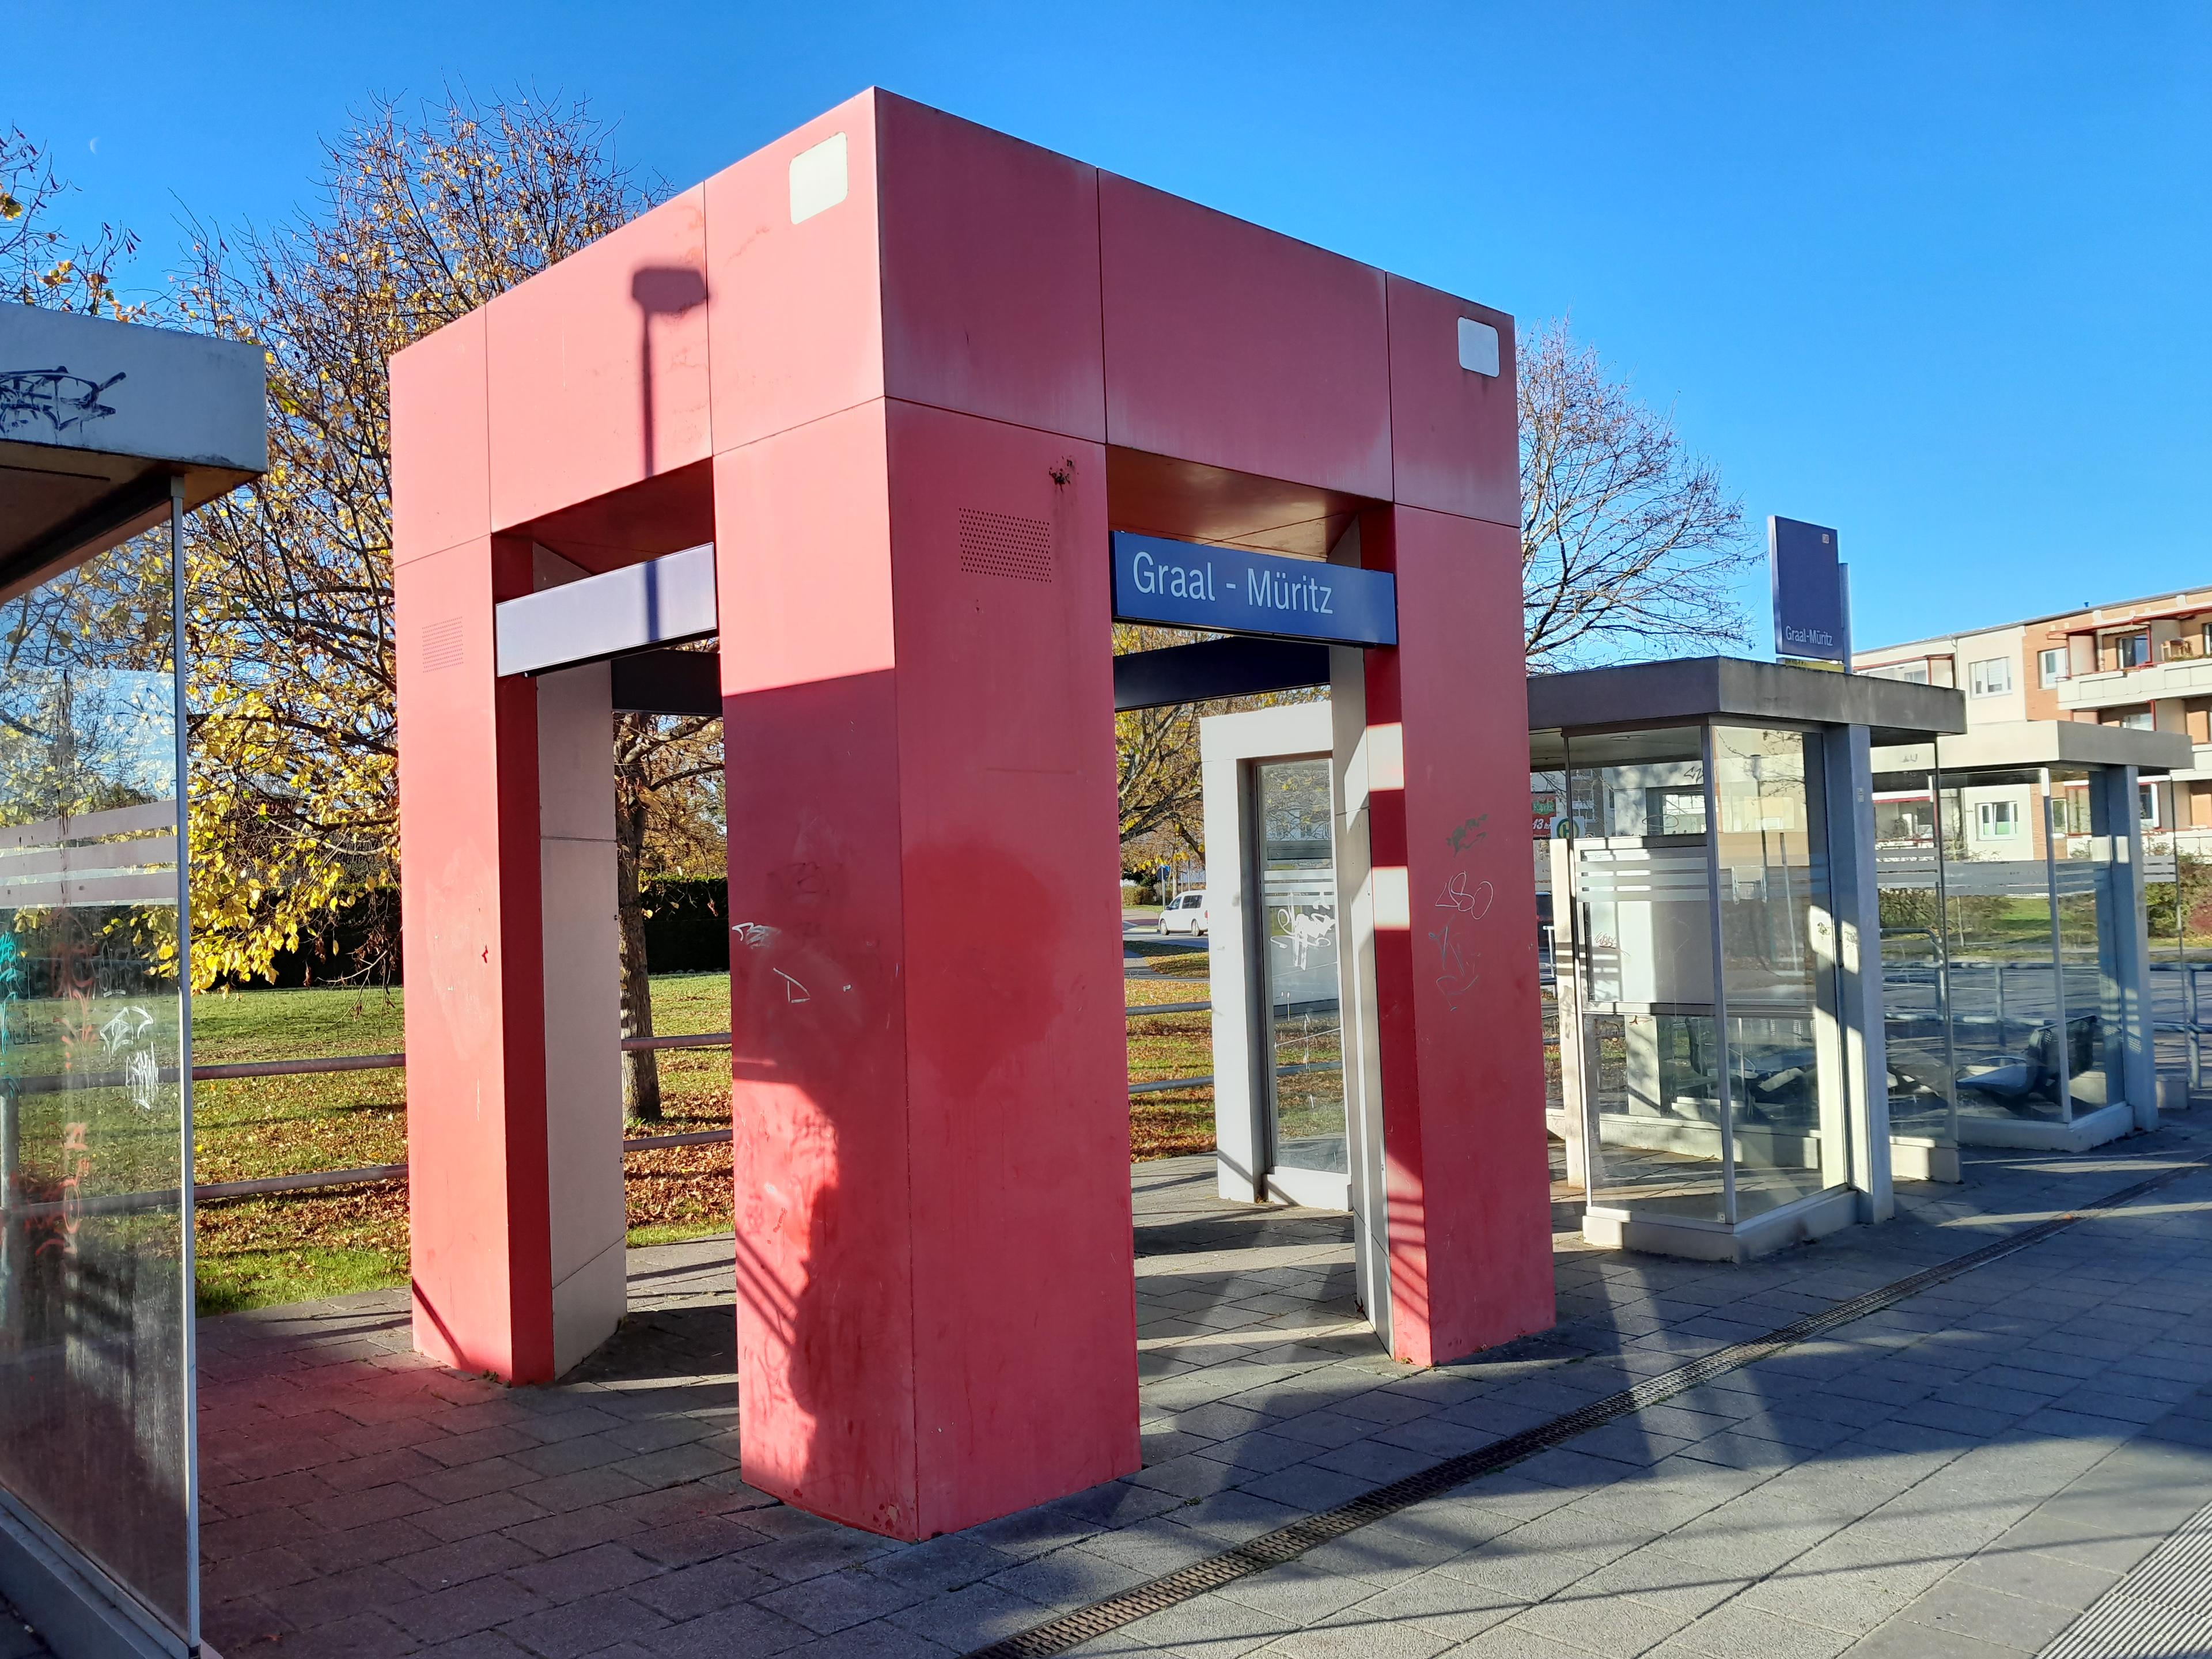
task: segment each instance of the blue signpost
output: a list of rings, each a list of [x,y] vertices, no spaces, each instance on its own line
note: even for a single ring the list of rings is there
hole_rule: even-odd
[[[1838,563],[1838,536],[1834,529],[1778,517],[1769,517],[1769,536],[1776,652],[1781,657],[1838,662],[1848,671],[1850,659],[1848,600],[1844,567]]]
[[[1395,646],[1397,641],[1395,578],[1388,573],[1125,532],[1113,533],[1113,611],[1116,620],[1223,632],[1367,646]]]

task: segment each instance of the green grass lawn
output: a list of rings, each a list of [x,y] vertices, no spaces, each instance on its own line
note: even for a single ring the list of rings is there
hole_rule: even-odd
[[[199,1304],[203,1313],[222,1312],[406,1283],[406,1190],[398,1182],[252,1199],[208,1201],[200,1206],[198,1231]],[[406,1161],[405,1071],[391,1070],[204,1083],[195,1085],[197,1179],[203,1184]],[[404,1052],[404,991],[317,988],[204,994],[194,999],[194,1060],[198,1064]],[[630,1243],[659,1243],[727,1231],[731,1224],[730,1151],[726,1145],[626,1152]],[[661,1053],[662,1120],[629,1127],[632,1135],[724,1127],[728,1122],[728,1052],[719,1049]],[[1131,1080],[1206,1075],[1212,1070],[1210,1016],[1203,1012],[1134,1018],[1127,1026]],[[1211,1150],[1212,1091],[1202,1088],[1139,1096],[1132,1100],[1132,1148],[1139,1158]],[[723,1031],[728,1025],[727,974],[655,975],[655,1030],[665,1034]],[[1130,1006],[1205,1000],[1208,956],[1186,941],[1130,941],[1157,974],[1124,981]]]
[[[220,1312],[404,1283],[408,1275],[404,1185],[386,1182],[254,1199],[213,1200],[200,1206],[198,1230],[200,1310]],[[201,1083],[195,1086],[195,1176],[204,1184],[406,1161],[405,1071],[390,1070]],[[317,988],[201,994],[194,999],[194,1059],[197,1065],[404,1052],[404,992]],[[713,1146],[626,1153],[632,1243],[658,1242],[726,1231],[730,1224],[729,1149]],[[630,1133],[675,1133],[727,1124],[727,1055],[725,1049],[662,1053],[663,1120]],[[726,1030],[729,1006],[726,973],[655,976],[655,1030],[668,1035]]]

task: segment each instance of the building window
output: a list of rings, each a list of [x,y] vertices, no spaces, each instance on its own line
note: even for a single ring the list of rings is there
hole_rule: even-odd
[[[2042,649],[2038,654],[2039,686],[2047,689],[2054,686],[2069,678],[2069,653],[2065,647]]]
[[[2010,692],[2012,689],[2011,663],[2009,658],[1997,658],[1974,662],[1969,665],[1969,694],[1977,696],[2000,695]]]
[[[1928,663],[1924,659],[1915,662],[1877,666],[1862,671],[1866,678],[1878,678],[1898,682],[1922,684],[1928,684],[1929,680]]]
[[[2146,631],[2106,636],[2100,643],[2100,667],[2106,672],[2132,669],[2148,665],[2151,659],[2150,635]]]
[[[1914,799],[1876,800],[1873,807],[1876,844],[1881,846],[1932,845],[1934,838],[1934,817],[1932,803],[1924,798]]]
[[[2160,823],[2156,787],[2146,782],[2138,784],[2139,796],[2139,816],[2142,826],[2148,829],[2158,828]]]
[[[2104,718],[2104,723],[2130,729],[2155,730],[2154,711],[2151,706],[2145,705],[2133,708],[2110,711]]]
[[[1978,838],[1986,840],[2013,838],[2018,834],[2019,821],[2017,804],[2011,800],[1978,802],[1976,808]]]

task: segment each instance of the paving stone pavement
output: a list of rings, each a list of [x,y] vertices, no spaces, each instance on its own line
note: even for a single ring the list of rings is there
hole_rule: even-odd
[[[605,1350],[556,1387],[508,1390],[410,1354],[404,1292],[378,1292],[202,1322],[206,1638],[229,1659],[270,1642],[288,1654],[585,1656],[957,1655],[2045,1218],[2212,1151],[2189,1121],[2082,1156],[1971,1154],[1966,1185],[1901,1187],[1899,1219],[1739,1267],[1607,1253],[1557,1237],[1558,1328],[1459,1364],[1421,1372],[1390,1362],[1357,1315],[1345,1217],[1220,1206],[1207,1159],[1147,1164],[1134,1170],[1145,1468],[1127,1479],[960,1534],[902,1546],[779,1506],[738,1474],[728,1239],[631,1252],[632,1316]],[[2212,1496],[2212,1170],[1858,1322],[1077,1650],[1085,1655],[1579,1656],[2011,1656],[2033,1651]]]

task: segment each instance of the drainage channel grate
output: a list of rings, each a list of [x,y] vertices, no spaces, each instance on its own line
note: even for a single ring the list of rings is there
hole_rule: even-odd
[[[2212,1644],[2212,1505],[2206,1506],[2041,1651],[2040,1659],[2195,1659]]]
[[[1452,1457],[1354,1498],[1139,1585],[973,1650],[964,1659],[1048,1659],[1139,1620],[1297,1559],[1314,1548],[1707,1382],[2033,1246],[2088,1217],[2115,1209],[2208,1166],[2193,1162],[2171,1169],[2084,1206],[1868,1292],[1759,1337],[1735,1344],[1471,1453]],[[2212,1540],[2209,1542],[2199,1593],[2212,1597]],[[2064,1659],[2084,1659],[2103,1649],[2068,1650]],[[2055,1648],[2044,1659],[2059,1659]]]

